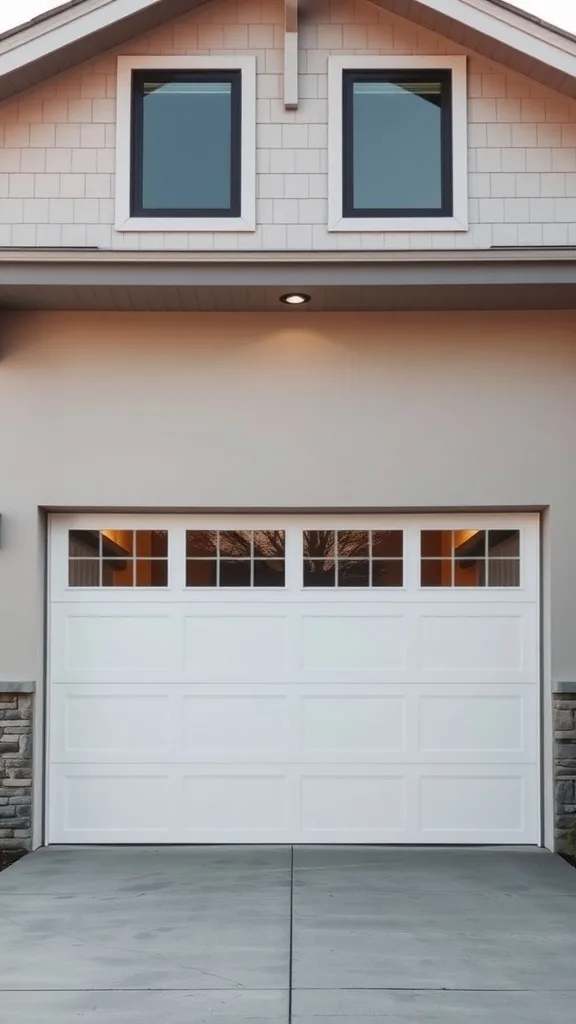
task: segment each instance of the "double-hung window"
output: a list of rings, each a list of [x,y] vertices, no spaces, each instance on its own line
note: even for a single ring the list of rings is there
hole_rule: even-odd
[[[466,94],[466,58],[424,57],[399,58],[359,57],[333,57],[330,66],[330,226],[332,230],[371,231],[406,231],[465,230],[467,226]]]
[[[118,109],[117,230],[174,231],[254,230],[255,225],[255,66],[252,58],[182,58],[119,58]]]

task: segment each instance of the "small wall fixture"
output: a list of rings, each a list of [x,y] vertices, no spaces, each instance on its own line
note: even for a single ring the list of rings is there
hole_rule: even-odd
[[[289,293],[280,297],[280,301],[285,304],[292,305],[300,305],[305,304],[311,301],[311,296],[303,293]]]

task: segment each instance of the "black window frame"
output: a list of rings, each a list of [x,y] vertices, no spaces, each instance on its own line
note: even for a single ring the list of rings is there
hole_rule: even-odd
[[[194,218],[239,218],[241,214],[242,128],[242,70],[209,71],[163,70],[148,69],[132,71],[131,100],[131,156],[130,179],[130,205],[132,217],[173,219]],[[230,206],[226,208],[148,208],[143,205],[143,85],[151,80],[162,82],[200,82],[231,83],[231,159]]]
[[[454,216],[453,159],[453,75],[451,69],[423,70],[415,69],[362,71],[358,70],[344,70],[342,87],[343,103],[342,117],[343,161],[343,197],[343,218],[445,218]],[[442,203],[439,208],[362,208],[354,206],[354,148],[353,144],[354,122],[354,85],[359,82],[399,83],[412,82],[415,80],[441,82],[441,151]]]

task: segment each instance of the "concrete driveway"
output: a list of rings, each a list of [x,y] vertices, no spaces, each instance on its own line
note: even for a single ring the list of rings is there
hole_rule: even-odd
[[[541,851],[373,848],[181,847],[177,848],[48,849],[33,854],[0,875],[0,1019],[7,1024],[69,1024],[75,1022],[142,1024],[242,1024],[247,1021],[271,1024],[377,1024],[445,1024],[564,1024],[573,1019],[576,1002],[576,872],[559,858]]]

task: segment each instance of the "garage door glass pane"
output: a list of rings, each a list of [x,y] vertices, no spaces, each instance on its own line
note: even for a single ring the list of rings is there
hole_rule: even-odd
[[[136,579],[136,586],[141,587],[166,587],[168,584],[168,564],[167,560],[159,559],[137,559],[135,563]]]
[[[217,555],[217,531],[187,531],[186,540],[186,549],[187,557],[198,557],[203,558]]]
[[[304,577],[303,581],[305,587],[334,587],[336,583],[336,573],[334,561],[325,559],[308,559],[304,561]]]
[[[252,542],[253,534],[249,531],[223,531],[219,533],[219,553],[220,557],[235,558],[249,558],[252,554]]]
[[[285,553],[286,545],[285,532],[281,530],[259,531],[244,530],[202,531],[191,530],[186,533],[186,587],[214,587],[269,588],[285,586]]]
[[[216,559],[188,560],[186,567],[186,587],[216,587],[218,579],[218,563]]]
[[[369,531],[337,531],[337,553],[339,558],[367,558],[369,554]]]
[[[101,530],[102,538],[102,554],[111,558],[133,556],[134,552],[134,530]]]
[[[285,562],[282,560],[261,560],[257,559],[254,563],[254,587],[281,587],[285,586]]]
[[[69,561],[69,586],[74,588],[87,587],[98,587],[100,582],[100,563],[98,559],[83,559],[77,558]]]
[[[516,587],[520,586],[520,563],[519,559],[490,558],[488,562],[488,585],[491,587]]]
[[[285,558],[285,535],[284,531],[277,530],[275,531],[254,531],[254,558]]]
[[[104,529],[99,531],[69,531],[69,587],[98,587],[131,588],[135,586],[168,587],[168,530],[130,530]],[[94,568],[88,572],[86,564],[89,558],[93,560]]]
[[[490,530],[488,534],[488,553],[490,557],[520,558],[520,534],[519,530]]]
[[[102,587],[132,587],[134,583],[134,564],[132,560],[110,559],[104,559],[102,566]]]
[[[168,532],[164,530],[140,530],[136,532],[136,553],[137,557],[148,558],[160,558],[164,559],[168,557]]]
[[[352,560],[338,559],[338,587],[368,587],[370,584],[370,565],[369,561]]]
[[[251,583],[251,564],[249,560],[224,560],[220,560],[219,569],[219,583],[221,587],[250,587]]]
[[[423,558],[432,558],[451,557],[452,551],[452,531],[429,530],[421,531],[421,554]]]
[[[70,530],[69,533],[69,557],[98,558],[100,549],[100,535],[99,531]]]
[[[372,546],[371,553],[374,558],[402,558],[403,554],[403,532],[399,530],[391,531],[372,531]]]
[[[421,587],[453,587],[460,588],[509,587],[520,585],[520,530],[495,530],[462,529],[458,530],[421,530]]]
[[[303,540],[304,542],[304,557],[313,559],[324,558],[332,558],[335,552],[336,538],[335,530],[309,530],[304,532]]]
[[[372,564],[372,587],[403,587],[403,563],[401,559],[389,560],[383,560],[375,559]]]
[[[485,585],[485,563],[484,559],[476,561],[465,559],[460,559],[455,561],[454,566],[454,585],[457,587],[480,587]]]
[[[305,588],[323,587],[354,588],[383,587],[403,587],[403,531],[338,530],[304,531],[303,538],[304,563],[303,568],[303,584]]]

